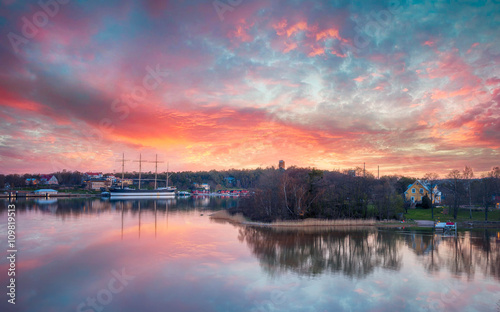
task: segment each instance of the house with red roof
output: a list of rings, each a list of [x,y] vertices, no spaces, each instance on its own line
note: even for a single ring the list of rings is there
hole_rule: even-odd
[[[102,172],[86,172],[85,174],[85,178],[88,179],[99,179],[103,178],[103,176]]]

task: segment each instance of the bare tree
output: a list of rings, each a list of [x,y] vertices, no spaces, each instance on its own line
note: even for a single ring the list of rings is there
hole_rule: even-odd
[[[467,189],[469,197],[469,203],[470,215],[470,219],[472,219],[472,212],[471,193],[471,189],[470,184],[471,186],[471,180],[473,177],[474,176],[472,168],[468,166],[465,166],[463,173],[463,177],[466,181]]]
[[[493,194],[494,182],[494,178],[489,174],[483,174],[481,178],[481,191],[483,205],[485,212],[485,221],[488,221],[488,214],[489,206],[493,204],[494,204],[491,194]]]
[[[462,176],[460,171],[455,169],[450,172],[447,176],[451,181],[451,186],[452,192],[454,196],[453,209],[454,207],[454,219],[456,219],[458,214],[458,210],[460,193],[460,187]]]
[[[434,189],[437,183],[438,178],[439,178],[438,174],[434,173],[426,173],[424,176],[424,180],[426,180],[429,186],[429,190],[431,197],[431,214],[433,221],[434,219],[434,204],[435,198]]]
[[[483,201],[485,208],[485,219],[487,222],[488,216],[488,210],[490,205],[495,205],[494,196],[499,194],[497,193],[500,189],[500,167],[493,167],[492,170],[482,177],[483,185],[482,191],[483,193]]]

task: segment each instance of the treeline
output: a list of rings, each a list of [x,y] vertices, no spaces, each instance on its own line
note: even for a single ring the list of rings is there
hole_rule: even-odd
[[[472,216],[472,209],[476,207],[484,208],[485,216],[485,220],[488,220],[488,211],[497,203],[500,196],[500,167],[494,167],[488,172],[476,178],[473,171],[470,167],[466,166],[463,171],[457,170],[453,170],[442,180],[438,181],[438,186],[443,195],[443,204],[452,208],[453,215],[456,220],[459,207],[468,207],[470,212],[470,216]]]
[[[261,175],[266,169],[258,168],[257,169],[245,170],[229,169],[231,170],[191,171],[172,172],[168,173],[169,186],[174,186],[179,190],[189,190],[194,189],[194,184],[200,184],[205,183],[209,185],[212,191],[213,190],[228,188],[246,188],[244,189],[254,188]],[[141,177],[142,179],[152,181],[155,177],[154,172],[143,172]],[[159,185],[166,183],[167,176],[167,172],[160,172],[158,176]],[[138,179],[139,175],[136,171],[132,173],[125,173],[124,177],[128,179]],[[117,177],[121,177],[121,174],[116,174]]]
[[[393,218],[404,211],[404,201],[401,194],[405,191],[408,185],[414,182],[414,178],[395,176],[387,176],[377,179],[370,173],[357,168],[355,172],[323,171],[313,169],[292,167],[285,170],[265,170],[258,180],[253,196],[243,199],[238,210],[251,219],[267,222],[278,220],[293,220],[305,218],[323,218],[330,219],[353,218],[366,218],[389,219]]]
[[[4,189],[7,185],[11,188],[20,188],[30,186],[26,184],[26,179],[33,178],[40,180],[41,174],[7,174],[9,175],[0,174],[0,189]],[[68,186],[80,186],[82,183],[84,175],[83,173],[76,171],[73,172],[69,171],[64,171],[60,172],[51,173],[50,175],[55,175],[58,180],[59,185]]]
[[[217,171],[217,170],[193,172],[192,171],[174,172],[170,178],[170,180],[177,189],[192,189],[194,183],[205,183],[209,184],[212,190],[227,188],[238,188],[251,189],[256,187],[261,175],[268,169],[256,168],[258,169],[240,170],[234,169]]]
[[[393,219],[409,208],[411,203],[406,201],[403,194],[406,190],[416,179],[402,176],[384,176],[377,180],[371,173],[358,168],[354,172],[350,170],[342,171],[323,171],[311,169],[293,167],[286,170],[264,170],[254,189],[254,195],[242,201],[240,207],[236,210],[253,220],[268,222],[276,220],[293,220],[307,218],[323,218],[327,219],[360,218]],[[488,219],[488,211],[494,204],[500,194],[500,170],[497,166],[479,179],[475,179],[471,167],[466,167],[463,171],[453,170],[441,181],[436,173],[428,173],[421,179],[430,183],[431,188],[436,184],[442,193],[443,203],[452,207],[455,220],[459,208],[467,205],[470,209],[472,218],[472,206],[485,210],[485,219]],[[429,204],[428,208],[432,207],[430,198],[423,202]]]
[[[205,183],[209,184],[212,190],[227,188],[243,188],[247,189],[254,188],[263,172],[268,169],[257,168],[250,170],[240,170],[234,169],[218,171],[214,170],[193,172],[193,171],[169,172],[169,185],[177,187],[180,190],[188,190],[193,189],[196,182],[198,184]],[[6,175],[0,174],[0,189],[4,189],[8,185],[12,188],[21,188],[26,187],[26,179],[31,178],[40,179],[41,174],[10,174]],[[51,173],[48,175],[55,175],[58,180],[60,186],[66,186],[70,187],[81,186],[85,178],[85,174],[77,171],[63,171]],[[148,172],[142,172],[141,177],[143,180],[144,187],[148,181],[153,185],[152,181],[155,177],[155,173],[150,171]],[[158,182],[160,186],[166,184],[167,172],[162,172],[158,174]],[[139,176],[139,172],[126,172],[123,178],[138,180]],[[104,176],[114,175],[121,179],[121,173],[103,173]]]

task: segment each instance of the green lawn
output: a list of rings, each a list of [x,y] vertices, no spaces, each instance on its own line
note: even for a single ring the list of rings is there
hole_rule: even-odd
[[[432,220],[431,215],[431,209],[409,209],[407,214],[405,214],[405,219],[422,220]],[[450,214],[448,215],[443,214],[443,208],[434,208],[434,219],[442,221],[453,220],[453,214],[452,209],[449,209]],[[500,221],[500,210],[496,209],[490,209],[488,213],[488,221]],[[469,210],[465,209],[460,209],[458,212],[457,221],[467,221],[471,220],[469,217]],[[472,220],[479,221],[485,221],[484,211],[472,211]]]

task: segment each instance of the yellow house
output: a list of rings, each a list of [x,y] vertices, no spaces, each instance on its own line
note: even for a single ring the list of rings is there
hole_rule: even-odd
[[[430,189],[430,185],[426,181],[416,180],[413,184],[409,185],[408,189],[404,192],[405,196],[405,200],[410,202],[421,203],[423,197],[427,195],[431,199]],[[441,194],[436,185],[433,190],[434,197],[433,200],[433,204],[437,204],[441,203]]]

